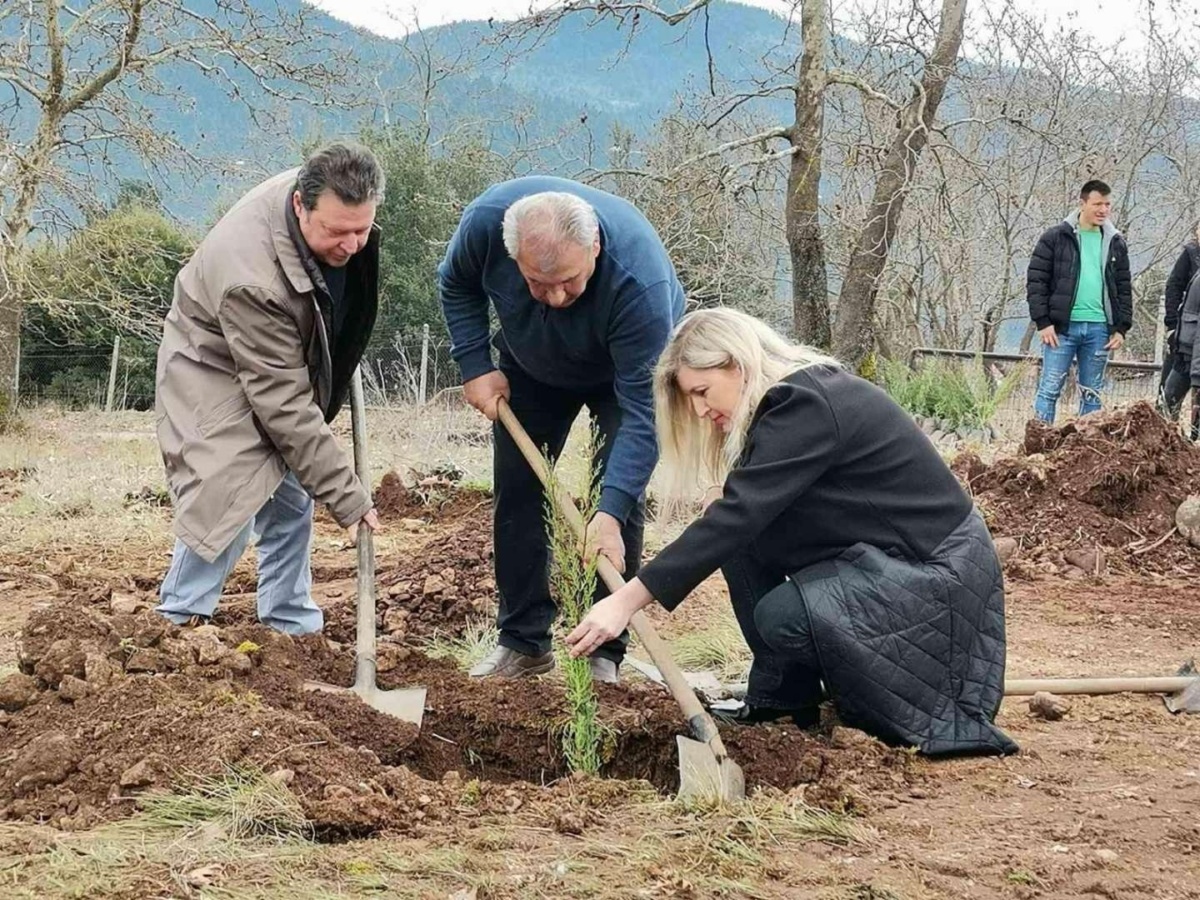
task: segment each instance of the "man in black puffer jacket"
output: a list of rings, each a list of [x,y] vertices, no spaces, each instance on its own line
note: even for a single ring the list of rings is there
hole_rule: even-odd
[[[1172,367],[1163,387],[1162,400],[1168,414],[1173,420],[1177,417],[1184,398],[1190,389],[1192,393],[1192,404],[1189,433],[1191,441],[1200,441],[1200,358],[1197,354],[1197,345],[1200,338],[1200,279],[1193,277],[1188,287],[1182,304],[1176,311],[1178,326],[1173,335]]]
[[[1195,275],[1200,269],[1200,225],[1194,237],[1184,245],[1168,277],[1165,288],[1165,306],[1164,321],[1167,347],[1164,356],[1161,376],[1159,406],[1161,412],[1172,420],[1177,420],[1183,395],[1175,396],[1168,388],[1168,379],[1179,353],[1178,332],[1185,294]],[[1177,378],[1175,385],[1182,385],[1185,394],[1187,389],[1187,380],[1180,382]]]
[[[1078,379],[1081,393],[1080,416],[1100,409],[1100,392],[1109,351],[1119,349],[1132,322],[1132,289],[1127,245],[1122,235],[1109,220],[1111,212],[1111,188],[1100,180],[1089,180],[1080,189],[1080,209],[1042,235],[1030,259],[1027,276],[1027,295],[1030,313],[1043,343],[1043,365],[1035,402],[1035,413],[1042,421],[1053,422],[1059,396],[1072,363],[1078,358]]]

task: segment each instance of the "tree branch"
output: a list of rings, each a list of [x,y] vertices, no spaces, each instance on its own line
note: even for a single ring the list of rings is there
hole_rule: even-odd
[[[901,104],[888,95],[877,90],[860,77],[846,70],[832,69],[826,73],[826,82],[832,84],[841,84],[855,88],[862,94],[883,104],[894,110],[901,110]]]

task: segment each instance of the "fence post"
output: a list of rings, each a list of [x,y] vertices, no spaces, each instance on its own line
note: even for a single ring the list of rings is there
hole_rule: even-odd
[[[11,408],[16,409],[19,404],[20,398],[20,380],[21,358],[21,337],[19,328],[16,337],[16,354],[14,368],[12,392],[12,401]]]
[[[1160,296],[1154,344],[1154,359],[1155,363],[1161,366],[1164,358],[1165,319],[1165,294]]]
[[[118,333],[114,338],[109,377],[105,406],[105,412],[111,412],[113,407],[119,361],[120,341],[120,336]]]
[[[418,401],[420,405],[425,405],[427,396],[427,380],[429,341],[430,331],[427,323],[423,327],[423,332],[421,354],[421,363]]]

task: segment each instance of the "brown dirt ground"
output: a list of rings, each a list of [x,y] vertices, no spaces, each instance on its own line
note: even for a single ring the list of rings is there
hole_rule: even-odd
[[[552,678],[529,683],[473,682],[452,664],[422,655],[422,641],[435,632],[457,634],[471,617],[491,613],[491,556],[487,510],[474,497],[425,512],[439,523],[417,551],[380,566],[378,620],[391,629],[380,646],[380,683],[385,688],[419,684],[428,687],[427,715],[421,732],[373,711],[353,697],[303,691],[305,678],[345,685],[352,681],[353,579],[339,567],[316,562],[317,577],[333,575],[315,592],[327,611],[327,634],[293,639],[253,623],[253,597],[228,596],[213,626],[195,630],[169,626],[150,609],[157,572],[90,567],[82,562],[53,564],[57,577],[30,575],[30,583],[44,585],[21,626],[17,659],[21,672],[0,685],[0,705],[7,707],[0,728],[0,817],[78,828],[133,812],[136,793],[236,764],[290,770],[293,788],[320,834],[338,836],[411,828],[453,815],[437,786],[447,778],[474,778],[491,785],[521,784],[520,792],[538,792],[566,774],[555,734],[565,719],[561,686]],[[904,789],[918,779],[908,755],[866,740],[836,745],[828,732],[814,735],[783,726],[728,734],[751,785],[803,790],[814,805],[865,809],[870,790]],[[678,786],[673,736],[682,730],[678,709],[657,686],[629,684],[602,688],[602,718],[613,731],[604,776],[647,781],[663,792]]]
[[[521,811],[536,823],[528,852],[569,839],[581,828],[590,839],[623,841],[623,793],[644,779],[661,791],[672,789],[679,713],[661,690],[636,682],[602,690],[602,718],[616,730],[604,781],[565,779],[553,732],[563,713],[554,678],[516,684],[472,683],[449,663],[427,659],[418,649],[429,633],[459,631],[472,616],[491,614],[490,532],[486,502],[431,510],[407,505],[389,514],[389,550],[380,556],[378,620],[392,629],[381,644],[382,686],[427,685],[429,706],[421,733],[383,718],[351,698],[302,691],[304,678],[349,684],[354,587],[352,558],[336,530],[322,522],[314,561],[318,600],[327,612],[328,635],[295,639],[272,633],[253,622],[253,595],[228,595],[214,630],[195,632],[162,625],[147,608],[166,561],[135,547],[95,554],[59,547],[51,557],[0,557],[0,632],[20,640],[11,656],[0,642],[0,665],[19,664],[22,674],[0,687],[0,818],[77,829],[130,814],[139,793],[235,764],[282,772],[323,839],[388,832],[437,844],[466,842],[480,817]],[[1172,717],[1156,697],[1072,698],[1070,712],[1057,723],[1029,717],[1025,700],[1006,700],[998,720],[1023,746],[1017,757],[929,762],[843,730],[809,735],[788,727],[726,731],[726,741],[754,786],[775,785],[812,804],[852,810],[879,833],[871,846],[780,846],[770,868],[764,896],[1050,898],[1200,898],[1200,717]],[[1069,579],[1032,566],[1009,585],[1009,675],[1168,674],[1196,652],[1200,610],[1190,572],[1200,557],[1186,546],[1137,555],[1110,548],[1107,575]],[[1189,490],[1191,447],[1179,447],[1134,413],[1126,435],[1082,428],[1046,454],[1042,486],[1010,491],[1005,466],[1022,471],[1029,458],[993,464],[994,483],[973,476],[977,498],[1023,542],[1018,558],[1050,562],[1068,546],[1054,523],[1094,527],[1081,510],[1141,529]],[[1119,461],[1154,467],[1131,486],[1123,506],[1107,510],[1080,498],[1105,478],[1104,458],[1086,468],[1065,454],[1106,443]],[[710,583],[674,617],[656,616],[669,632],[697,626],[725,597]],[[1059,520],[1024,506],[1033,523],[1021,532],[1020,498],[1058,510]],[[242,589],[253,585],[253,565],[239,567]]]

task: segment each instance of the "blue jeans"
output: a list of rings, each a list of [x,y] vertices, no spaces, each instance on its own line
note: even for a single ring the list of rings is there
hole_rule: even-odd
[[[211,617],[216,610],[225,581],[246,548],[253,535],[257,535],[258,574],[257,611],[259,620],[275,630],[291,634],[319,632],[323,626],[323,613],[311,598],[311,556],[313,500],[290,471],[273,495],[219,556],[210,564],[180,540],[176,541],[171,564],[161,586],[159,612],[174,624],[183,624],[192,616]]]
[[[1058,348],[1043,345],[1043,365],[1033,408],[1039,420],[1050,423],[1054,422],[1057,403],[1073,360],[1078,360],[1078,382],[1080,390],[1079,415],[1084,415],[1101,409],[1101,392],[1108,353],[1105,347],[1109,339],[1108,327],[1105,323],[1071,322],[1067,332],[1058,334]]]

